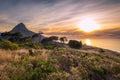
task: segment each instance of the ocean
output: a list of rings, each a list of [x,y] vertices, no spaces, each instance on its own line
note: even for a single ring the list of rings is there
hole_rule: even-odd
[[[115,51],[120,52],[120,39],[77,39],[83,42],[83,44],[84,44],[88,45],[102,48],[111,50]]]

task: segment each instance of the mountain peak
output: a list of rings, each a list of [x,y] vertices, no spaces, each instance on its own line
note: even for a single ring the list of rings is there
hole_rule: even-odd
[[[24,25],[24,23],[20,22],[22,23],[17,24],[20,25]]]
[[[10,32],[13,33],[19,32],[24,36],[31,36],[35,34],[35,33],[27,29],[25,25],[22,23],[20,23],[14,27]]]
[[[23,23],[20,23],[14,27],[19,27],[26,28],[26,27]]]

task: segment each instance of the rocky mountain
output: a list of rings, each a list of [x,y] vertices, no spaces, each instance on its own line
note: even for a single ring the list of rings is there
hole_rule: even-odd
[[[22,23],[21,23],[17,25],[10,31],[8,32],[13,33],[21,32],[19,33],[21,33],[23,37],[33,37],[34,35],[38,35],[33,38],[32,39],[33,42],[38,42],[42,40],[44,38],[45,38],[43,35],[33,32],[26,28],[26,26]]]
[[[11,33],[13,33],[20,32],[23,36],[24,37],[32,36],[37,33],[31,31],[27,29],[25,25],[22,23],[21,23],[17,25],[9,32]]]

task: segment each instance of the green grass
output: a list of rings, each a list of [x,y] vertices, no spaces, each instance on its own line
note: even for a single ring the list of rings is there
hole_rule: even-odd
[[[19,45],[15,43],[13,43],[7,40],[2,40],[4,41],[0,41],[0,48],[5,49],[15,50],[19,48]]]

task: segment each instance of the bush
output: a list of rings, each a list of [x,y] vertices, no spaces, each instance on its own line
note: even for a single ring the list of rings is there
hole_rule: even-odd
[[[120,65],[114,65],[114,67],[112,67],[112,71],[116,76],[120,75]]]
[[[90,67],[89,65],[90,74],[91,72],[90,77],[94,79],[92,80],[96,80],[98,77],[98,80],[107,80],[105,78],[107,74],[107,70],[103,67],[102,66],[100,67],[101,66],[94,67],[96,66],[92,66]]]
[[[52,45],[48,45],[44,46],[44,48],[50,50],[50,49],[54,49],[54,46]]]
[[[52,40],[49,38],[45,38],[43,39],[42,39],[41,43],[44,45],[48,45]]]
[[[32,49],[29,50],[29,55],[32,56],[34,55],[34,51],[33,53]]]
[[[105,68],[101,67],[97,67],[93,68],[93,70],[95,73],[100,75],[103,76],[107,73],[106,72]]]
[[[0,48],[6,49],[15,50],[19,48],[18,44],[13,43],[7,40],[4,40],[0,42]]]
[[[32,48],[37,49],[41,48],[41,45],[38,43],[28,43],[27,46]]]
[[[106,52],[104,50],[100,48],[99,51],[101,53]]]
[[[28,47],[36,49],[42,48],[42,45],[39,43],[22,43],[24,44],[19,44],[20,47]]]
[[[69,47],[78,49],[82,47],[82,42],[80,41],[81,42],[74,40],[70,40],[68,44],[69,46]]]

